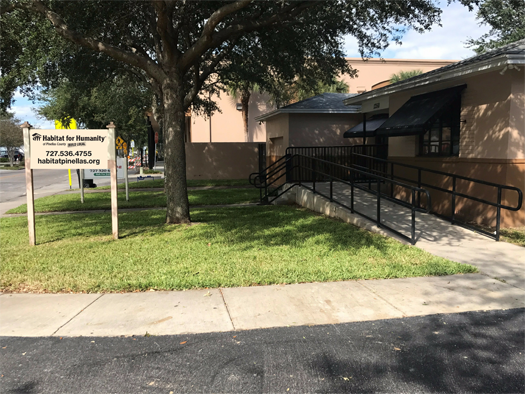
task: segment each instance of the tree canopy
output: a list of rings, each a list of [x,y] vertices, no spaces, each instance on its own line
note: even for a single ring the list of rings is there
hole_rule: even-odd
[[[217,89],[217,81],[228,74],[243,68],[238,59],[255,62],[261,58],[268,65],[269,87],[272,80],[282,81],[292,77],[316,78],[317,70],[330,68],[338,72],[349,72],[342,50],[344,34],[356,36],[363,57],[385,49],[390,41],[399,41],[407,27],[423,32],[439,21],[441,11],[432,0],[383,1],[378,0],[290,1],[256,1],[250,0],[228,1],[95,1],[69,2],[50,0],[4,0],[0,11],[2,28],[7,40],[2,39],[3,58],[0,64],[2,104],[5,108],[11,103],[13,88],[33,86],[38,83],[49,84],[60,79],[61,72],[68,74],[70,65],[76,67],[73,76],[81,76],[83,72],[95,78],[116,72],[133,74],[150,84],[158,99],[163,117],[167,206],[166,223],[181,223],[190,221],[186,184],[186,166],[184,146],[184,114],[191,107],[195,112],[213,105],[201,92]],[[248,73],[262,87],[264,76]],[[470,4],[472,0],[458,0],[464,4]]]
[[[521,0],[484,0],[479,6],[477,17],[481,24],[489,26],[491,30],[487,33],[476,39],[472,38],[467,41],[467,46],[473,48],[476,53],[479,54],[525,38],[525,1]]]
[[[129,142],[132,138],[138,146],[143,146],[147,140],[146,111],[152,107],[153,95],[148,85],[144,85],[134,79],[122,75],[113,79],[100,81],[97,85],[90,87],[79,87],[74,83],[65,80],[56,88],[48,89],[38,97],[45,103],[38,111],[39,115],[49,120],[60,120],[67,125],[70,119],[74,118],[80,126],[93,129],[103,129],[111,121],[119,125],[117,134]]]

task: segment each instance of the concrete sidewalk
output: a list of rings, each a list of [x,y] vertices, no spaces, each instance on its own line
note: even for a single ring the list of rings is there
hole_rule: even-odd
[[[519,308],[525,307],[525,291],[480,274],[438,277],[319,283],[184,291],[113,294],[1,294],[0,299],[0,336],[89,336],[160,335],[241,330],[287,326],[330,324],[457,312]]]

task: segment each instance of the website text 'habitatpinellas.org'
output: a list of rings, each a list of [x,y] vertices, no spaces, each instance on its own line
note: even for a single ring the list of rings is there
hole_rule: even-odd
[[[43,158],[45,159],[38,158],[38,164],[49,164],[72,165],[88,165],[86,164],[100,165],[100,159],[88,159],[74,158],[70,159],[64,158]]]

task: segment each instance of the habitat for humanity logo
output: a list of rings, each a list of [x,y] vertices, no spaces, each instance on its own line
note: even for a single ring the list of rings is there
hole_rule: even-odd
[[[36,133],[32,134],[32,137],[33,141],[40,141],[42,136],[40,134]]]

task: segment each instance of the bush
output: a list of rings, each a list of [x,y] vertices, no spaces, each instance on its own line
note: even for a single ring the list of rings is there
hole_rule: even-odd
[[[0,163],[5,163],[9,162],[9,159],[7,158],[0,158]]]

